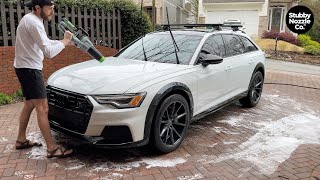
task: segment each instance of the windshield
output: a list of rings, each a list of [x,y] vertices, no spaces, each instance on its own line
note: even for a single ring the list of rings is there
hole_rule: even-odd
[[[146,55],[147,61],[157,62],[164,63],[172,63],[176,64],[177,63],[173,41],[170,34],[166,33],[167,34],[150,34],[143,37],[143,44]],[[197,35],[173,34],[174,37],[179,50],[177,53],[180,62],[178,63],[188,65],[195,51],[203,36]],[[117,57],[126,58],[126,59],[145,60],[142,44],[142,39],[140,39],[134,43],[118,55]]]

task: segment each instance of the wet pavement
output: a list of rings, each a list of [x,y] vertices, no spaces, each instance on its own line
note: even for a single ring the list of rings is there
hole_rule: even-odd
[[[24,104],[20,103],[0,107],[0,179],[174,179],[183,180],[208,179],[320,179],[320,75],[315,75],[281,71],[270,68],[267,73],[262,99],[256,108],[243,108],[236,103],[229,106],[192,124],[189,129],[186,138],[179,149],[166,155],[159,155],[144,147],[140,148],[117,150],[107,150],[94,148],[87,145],[80,145],[76,147],[77,154],[72,157],[64,159],[46,159],[45,147],[22,150],[15,150],[14,145],[18,129],[18,118]],[[40,140],[44,143],[36,121],[36,115],[33,111],[27,134],[30,139]],[[55,139],[61,143],[74,143],[63,136],[55,134]]]

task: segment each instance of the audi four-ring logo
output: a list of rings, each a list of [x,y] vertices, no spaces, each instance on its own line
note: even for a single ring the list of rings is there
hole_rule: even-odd
[[[77,101],[76,106],[81,109],[85,108],[85,102]]]
[[[68,100],[68,96],[61,94],[56,94],[55,97],[55,102],[60,105],[65,105],[67,100]]]
[[[70,96],[62,94],[58,93],[55,93],[54,97],[55,101],[56,104],[62,106],[64,106],[68,104],[69,102],[70,104],[69,97]],[[77,100],[79,101],[76,101],[76,103],[71,103],[74,104],[75,108],[84,109],[86,105],[85,102],[81,101]]]

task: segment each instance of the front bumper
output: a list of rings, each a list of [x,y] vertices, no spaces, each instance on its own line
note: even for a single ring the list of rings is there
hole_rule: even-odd
[[[58,125],[52,121],[49,121],[51,129],[59,133],[62,133],[70,138],[76,140],[74,141],[79,141],[83,143],[87,143],[96,146],[107,149],[112,149],[129,148],[143,146],[147,144],[148,144],[149,139],[147,139],[147,138],[140,141],[134,142],[119,143],[113,144],[108,142],[108,139],[106,139],[100,136],[98,137],[87,136],[83,134],[78,133],[62,127]]]
[[[57,88],[48,86],[47,88],[49,109],[49,122],[52,129],[58,132],[60,132],[78,140],[107,148],[135,147],[144,145],[148,143],[148,137],[144,137],[144,130],[146,115],[144,108],[118,109],[110,105],[102,105],[97,103],[92,97],[67,91]]]

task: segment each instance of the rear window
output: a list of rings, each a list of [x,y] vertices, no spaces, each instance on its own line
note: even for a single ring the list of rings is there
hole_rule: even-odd
[[[257,51],[258,49],[248,38],[241,36],[240,37],[241,41],[242,41],[245,48],[245,52],[248,52]]]
[[[227,53],[227,57],[233,56],[237,55],[242,54],[245,52],[245,49],[240,39],[237,35],[223,35],[223,38],[225,42],[225,45]]]

